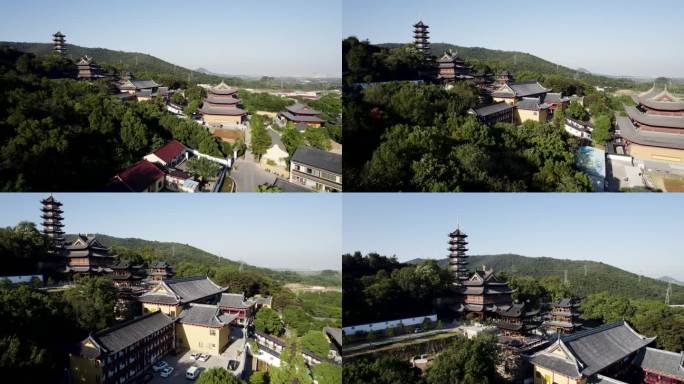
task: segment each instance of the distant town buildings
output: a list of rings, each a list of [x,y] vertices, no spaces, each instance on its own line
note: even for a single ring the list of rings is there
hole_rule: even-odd
[[[290,162],[290,175],[289,182],[301,185],[316,191],[335,192],[342,192],[342,156],[338,154],[333,153],[306,146],[300,146],[293,155]]]

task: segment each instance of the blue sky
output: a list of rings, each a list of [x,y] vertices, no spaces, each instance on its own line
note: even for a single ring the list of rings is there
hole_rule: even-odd
[[[313,270],[341,268],[341,195],[334,194],[70,194],[57,193],[54,197],[63,203],[65,233],[102,233],[119,237],[131,237],[188,244],[232,260],[241,260],[249,264],[263,267]],[[0,193],[0,227],[14,226],[20,221],[31,221],[40,225],[40,200],[48,194],[18,193]]]
[[[681,49],[684,36],[681,20],[684,10],[684,2],[679,0],[653,0],[644,2],[617,0],[534,1],[530,0],[479,0],[475,1],[443,0],[416,1],[412,0],[344,0],[343,36],[353,35],[377,43],[393,42],[406,43],[412,41],[412,25],[420,19],[429,25],[433,42],[445,42],[463,46],[475,46],[502,50],[527,52],[553,62],[573,68],[585,68],[593,72],[619,75],[684,77],[684,49]]]
[[[515,194],[511,193],[483,194],[433,194],[345,194],[343,201],[343,249],[346,254],[358,250],[364,253],[375,252],[388,256],[396,255],[401,262],[416,258],[444,258],[447,254],[447,235],[459,225],[469,236],[469,255],[511,253],[534,257],[543,256],[564,259],[600,261],[633,272],[656,278],[665,275],[684,281],[684,253],[683,236],[684,194]]]
[[[201,67],[220,73],[254,75],[341,76],[341,0],[268,0],[246,1],[202,0],[189,1],[173,0],[135,1],[131,0],[103,1],[72,0],[68,1],[36,0],[4,1],[0,4],[0,41],[50,42],[52,34],[58,30],[67,35],[67,42],[77,45],[147,53],[178,65],[193,69]]]

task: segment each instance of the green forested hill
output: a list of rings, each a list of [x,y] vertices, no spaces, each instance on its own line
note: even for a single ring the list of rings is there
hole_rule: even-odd
[[[654,299],[664,301],[668,283],[659,280],[638,275],[601,262],[553,259],[549,257],[529,257],[511,254],[469,256],[469,265],[471,269],[481,269],[483,265],[498,272],[506,272],[538,278],[551,275],[563,279],[566,269],[569,286],[576,295],[584,297],[590,294],[606,291],[632,298]],[[684,304],[684,287],[672,284],[671,304]],[[444,269],[447,265],[447,259],[441,259],[438,263]],[[420,260],[413,260],[408,263],[415,263]]]
[[[305,284],[311,284],[329,286],[341,286],[341,273],[337,271],[324,271],[304,274],[290,271],[277,271],[265,268],[256,267],[248,264],[226,259],[189,245],[180,243],[152,241],[135,238],[119,238],[101,234],[96,234],[98,240],[107,247],[113,247],[114,253],[126,253],[121,247],[139,254],[146,260],[165,260],[172,264],[179,274],[194,274],[215,266],[226,266],[236,270],[241,269],[246,272],[256,272],[267,276],[275,281],[283,283],[298,282]],[[73,240],[76,235],[67,235],[68,240]]]
[[[81,56],[87,55],[93,58],[98,65],[115,67],[119,71],[123,70],[133,72],[136,78],[151,78],[160,83],[174,88],[187,86],[187,84],[208,83],[217,83],[224,80],[232,86],[274,89],[282,87],[286,88],[308,90],[335,89],[340,88],[339,81],[326,80],[306,82],[301,82],[291,78],[281,80],[270,77],[266,77],[259,80],[244,79],[236,76],[226,76],[192,70],[170,63],[148,54],[143,53],[119,51],[102,48],[90,48],[67,44],[66,56],[77,62]],[[6,45],[23,52],[28,52],[41,56],[51,53],[53,45],[49,43],[0,42],[0,45]]]
[[[486,65],[494,71],[508,70],[516,74],[524,72],[533,72],[545,75],[559,75],[585,81],[592,85],[622,88],[632,88],[639,85],[630,79],[621,79],[592,74],[585,71],[573,69],[556,64],[528,53],[512,51],[495,50],[478,47],[465,47],[444,43],[431,43],[431,53],[438,57],[450,49],[457,51],[460,56],[472,63],[478,63]],[[400,47],[405,44],[389,43],[385,44],[378,44],[378,46],[391,49]],[[651,83],[642,85],[648,87]]]

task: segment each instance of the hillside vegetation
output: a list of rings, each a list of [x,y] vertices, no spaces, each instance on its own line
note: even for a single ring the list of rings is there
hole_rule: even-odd
[[[301,82],[290,79],[281,82],[269,77],[265,77],[259,80],[249,80],[234,76],[225,76],[192,70],[168,62],[151,55],[143,53],[119,51],[102,48],[90,48],[67,44],[66,56],[74,61],[78,61],[80,57],[87,55],[93,58],[97,64],[102,66],[106,69],[110,69],[118,71],[129,71],[134,73],[135,77],[140,79],[151,78],[158,82],[173,88],[184,88],[190,85],[201,83],[218,83],[223,80],[234,86],[272,89],[276,89],[281,87],[307,90],[340,89],[339,83],[321,82]],[[53,45],[48,43],[0,42],[20,51],[43,56],[51,53]]]
[[[648,299],[658,300],[664,302],[667,287],[667,283],[659,280],[635,274],[601,262],[574,260],[564,260],[547,257],[529,257],[511,254],[495,255],[469,256],[469,265],[472,270],[481,269],[483,265],[488,269],[492,268],[497,272],[502,272],[539,278],[547,276],[557,276],[564,279],[564,271],[567,270],[568,286],[574,295],[581,297],[605,291],[631,298]],[[672,284],[671,304],[684,304],[684,287]],[[446,268],[448,259],[442,259],[437,262],[441,267]],[[420,259],[409,262],[416,263]],[[587,273],[585,277],[585,265]]]

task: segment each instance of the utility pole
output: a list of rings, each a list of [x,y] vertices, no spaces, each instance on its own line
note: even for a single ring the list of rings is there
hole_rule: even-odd
[[[586,277],[588,273],[587,263],[586,265],[585,263],[584,268],[584,276]]]
[[[665,304],[669,306],[670,304],[671,285],[673,283],[669,282],[668,281],[668,286],[666,291]]]
[[[172,245],[172,257],[175,257],[175,245]]]
[[[564,272],[564,284],[566,285],[568,284],[567,269],[565,269]]]

